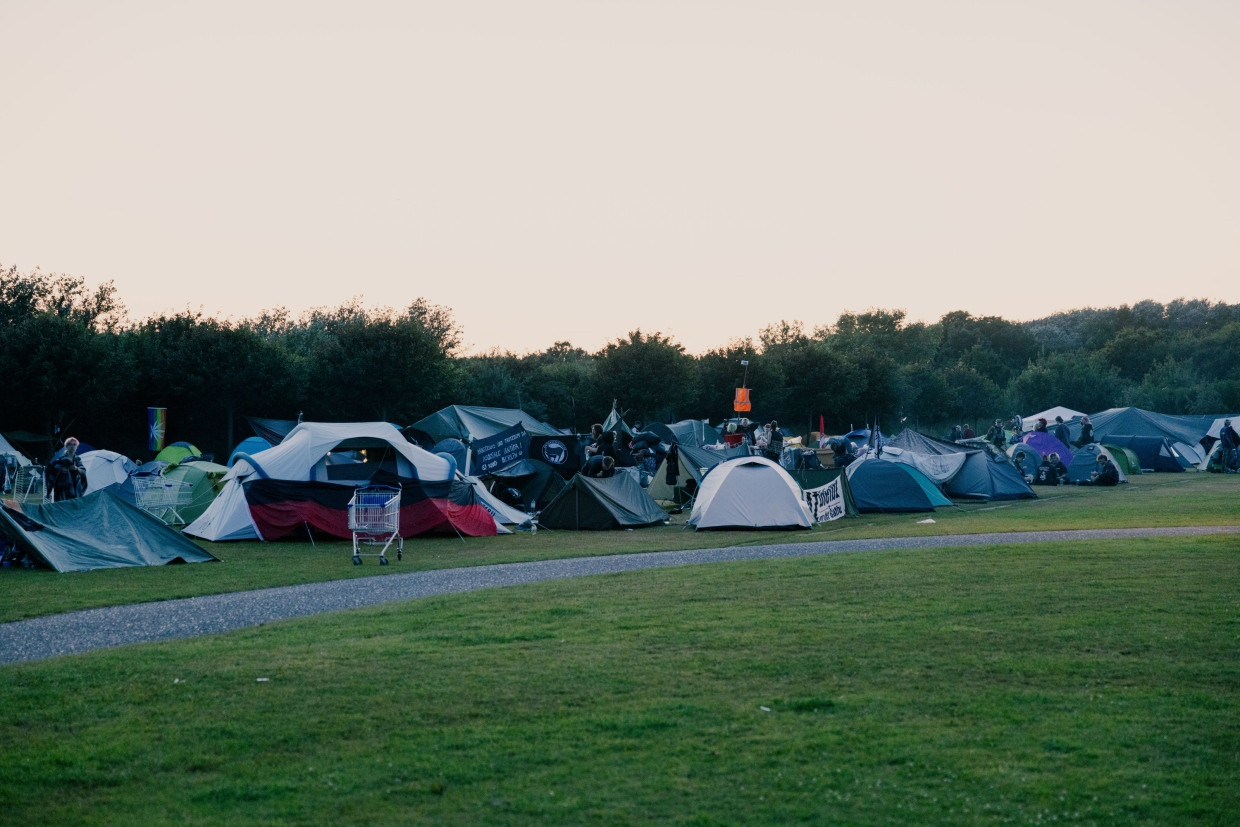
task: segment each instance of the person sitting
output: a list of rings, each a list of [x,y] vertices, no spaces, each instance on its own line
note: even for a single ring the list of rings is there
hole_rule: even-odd
[[[1052,452],[1043,458],[1036,470],[1033,485],[1060,485],[1066,482],[1067,469],[1060,459],[1058,454]]]
[[[615,461],[614,457],[603,455],[594,455],[587,461],[584,473],[586,477],[603,478],[611,477],[614,475]]]
[[[735,448],[743,445],[745,437],[744,433],[738,431],[736,422],[728,422],[724,433],[722,437],[722,441],[727,448]]]
[[[778,427],[778,423],[773,420],[764,427],[764,431],[767,437],[766,446],[763,452],[763,456],[777,463],[780,463],[783,450],[783,436]]]
[[[53,500],[59,502],[80,497],[86,491],[86,472],[77,451],[80,444],[76,437],[69,437],[62,448],[54,456],[46,471],[46,485],[53,490]]]
[[[1094,442],[1093,433],[1093,426],[1088,416],[1083,416],[1082,420],[1080,436],[1073,444],[1077,447],[1082,447]]]
[[[1080,483],[1082,485],[1109,486],[1117,486],[1120,480],[1118,468],[1106,454],[1099,454],[1097,458],[1097,470],[1091,472],[1091,478]]]
[[[584,450],[585,456],[588,458],[595,455],[599,452],[599,444],[603,433],[603,429],[601,424],[596,423],[591,426],[591,432]]]

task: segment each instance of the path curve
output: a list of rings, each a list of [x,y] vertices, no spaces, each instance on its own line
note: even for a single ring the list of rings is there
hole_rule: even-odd
[[[433,596],[585,576],[715,562],[798,557],[847,552],[1137,538],[1240,534],[1240,526],[1045,531],[813,542],[597,556],[412,572],[86,610],[0,624],[0,664],[25,662],[136,643],[164,641],[216,634],[281,620]]]

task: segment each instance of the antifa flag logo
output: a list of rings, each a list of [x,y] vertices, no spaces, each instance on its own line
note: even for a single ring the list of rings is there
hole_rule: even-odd
[[[550,464],[554,466],[562,465],[567,461],[569,453],[565,444],[559,440],[550,440],[542,446],[541,452],[545,460]]]

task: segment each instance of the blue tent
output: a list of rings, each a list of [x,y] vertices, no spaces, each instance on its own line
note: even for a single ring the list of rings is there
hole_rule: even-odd
[[[266,439],[259,436],[252,436],[241,441],[232,451],[227,462],[227,467],[232,467],[236,460],[239,454],[253,455],[259,452],[273,447],[273,444]]]
[[[921,471],[909,465],[876,458],[868,458],[851,463],[846,470],[849,486],[859,513],[884,512],[917,512],[932,511],[938,506],[950,506],[951,502]]]

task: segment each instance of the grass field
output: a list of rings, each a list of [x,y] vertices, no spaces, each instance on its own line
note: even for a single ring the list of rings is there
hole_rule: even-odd
[[[835,823],[1236,823],[1240,816],[1240,536],[1219,536],[865,553],[665,569],[462,594],[280,623],[226,635],[0,667],[0,822],[13,824],[154,823],[734,824]],[[496,538],[412,540],[402,563],[353,568],[345,544],[212,545],[222,563],[68,575],[20,570],[0,573],[7,619],[79,607],[428,568],[566,556],[779,541],[1066,528],[1235,524],[1239,479],[1212,475],[1148,475],[1116,490],[1062,489],[1038,501],[943,510],[933,515],[869,515],[798,533],[693,533],[678,526],[599,534],[552,532]]]

